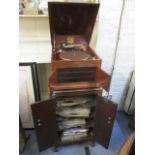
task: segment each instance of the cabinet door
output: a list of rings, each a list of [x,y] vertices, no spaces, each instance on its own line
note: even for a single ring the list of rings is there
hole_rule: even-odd
[[[115,114],[117,109],[117,104],[112,103],[112,101],[108,101],[108,102],[102,97],[98,96],[97,98],[96,109],[95,120],[95,124],[94,128],[93,137],[94,141],[98,142],[98,143],[107,148],[108,148],[111,136],[113,126],[115,118]]]
[[[56,104],[54,99],[50,99],[45,101],[35,103],[31,105],[33,117],[35,129],[36,129],[36,133],[38,142],[39,151],[45,150],[46,149],[57,143],[58,137],[57,132],[56,115],[56,108],[55,110]]]

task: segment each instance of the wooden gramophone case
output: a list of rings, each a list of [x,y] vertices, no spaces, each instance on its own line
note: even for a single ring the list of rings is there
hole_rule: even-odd
[[[49,90],[50,96],[49,100],[39,102],[32,104],[31,108],[32,108],[33,117],[38,143],[39,150],[41,151],[53,146],[57,147],[62,144],[71,144],[79,142],[88,141],[97,142],[103,146],[108,148],[114,122],[117,105],[101,96],[103,88],[108,92],[110,81],[110,75],[101,69],[101,60],[93,49],[89,45],[96,17],[98,12],[99,4],[87,3],[71,3],[49,2],[48,5],[52,49],[51,64],[52,72],[49,78]],[[66,141],[62,138],[66,130],[70,130],[70,128],[60,129],[60,124],[66,121],[74,122],[80,119],[86,123],[82,125],[76,125],[71,128],[78,128],[87,130],[86,136],[80,138],[76,137],[77,132],[73,135],[74,139]],[[75,108],[83,110],[87,108],[89,112],[89,116],[81,116],[73,113],[71,117],[66,117],[59,115],[59,111],[63,113],[66,109],[70,112],[70,109],[77,110]],[[60,108],[58,103],[63,103]]]
[[[95,4],[67,3],[53,3],[48,7],[49,13],[49,19],[51,36],[52,46],[52,63],[51,63],[53,70],[57,68],[76,67],[100,67],[101,65],[101,60],[93,50],[89,46],[89,44],[96,19],[97,11],[98,13],[99,4]],[[83,60],[69,60],[71,61],[60,60],[58,55],[56,51],[57,46],[59,46],[62,42],[66,42],[68,37],[72,37],[73,39],[74,44],[78,44],[82,45],[86,47],[86,53],[91,54],[92,58],[87,60],[81,61]]]

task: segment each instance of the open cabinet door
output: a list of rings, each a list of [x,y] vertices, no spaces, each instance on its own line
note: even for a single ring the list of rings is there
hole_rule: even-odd
[[[99,96],[97,98],[96,108],[95,121],[95,123],[93,135],[93,140],[106,148],[108,148],[111,136],[113,126],[115,118],[115,116],[117,108],[117,104],[112,103],[112,101],[108,101],[108,103],[103,97]]]
[[[56,116],[56,112],[55,108],[56,104],[54,99],[49,99],[44,101],[35,103],[31,105],[32,112],[33,116],[34,124],[36,131],[37,139],[38,143],[39,151],[42,151],[48,148],[57,143],[58,137],[57,133]]]

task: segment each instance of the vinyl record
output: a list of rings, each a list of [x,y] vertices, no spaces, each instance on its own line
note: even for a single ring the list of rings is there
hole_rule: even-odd
[[[87,53],[83,51],[77,50],[79,51],[75,50],[77,51],[71,51],[73,50],[69,51],[64,51],[59,54],[59,58],[63,60],[72,60],[76,61],[81,60],[87,60],[91,58],[91,57],[92,56]]]

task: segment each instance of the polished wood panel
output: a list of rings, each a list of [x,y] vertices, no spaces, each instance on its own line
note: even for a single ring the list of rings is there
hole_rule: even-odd
[[[55,35],[80,35],[84,37],[87,42],[88,43],[89,43],[96,18],[99,7],[99,4],[87,3],[68,3],[52,2],[48,2],[49,21],[50,25],[51,39],[52,43],[53,43],[55,39]]]
[[[125,140],[121,147],[120,148],[117,154],[118,155],[135,155],[135,132],[132,132],[132,133],[128,135],[128,136]]]
[[[115,104],[111,101],[107,101],[109,100],[103,98],[103,97],[98,96],[97,99],[96,108],[95,123],[94,127],[93,140],[97,142],[103,146],[107,148],[108,148],[111,136],[112,131],[115,118],[115,116],[117,108],[117,104]]]
[[[41,151],[53,146],[54,145],[56,145],[58,140],[57,128],[56,119],[56,112],[55,105],[56,107],[55,101],[54,99],[50,99],[45,101],[35,103],[31,105],[33,117],[34,123],[35,126],[38,143],[39,151]]]
[[[100,68],[97,67],[96,70],[96,82],[99,88],[100,87],[104,89],[108,92],[109,90],[111,77],[108,73]]]
[[[101,61],[100,59],[98,60],[92,60],[78,61],[71,61],[73,60],[68,61],[62,60],[58,61],[60,60],[56,61],[52,60],[51,64],[52,68],[51,66],[53,73],[56,69],[60,68],[64,68],[79,67],[101,67]]]
[[[76,89],[67,91],[65,90],[64,92],[63,90],[51,92],[50,95],[53,96],[53,95],[57,97],[65,96],[69,96],[82,95],[88,95],[92,94],[95,95],[93,94],[97,95],[95,94],[102,95],[102,89],[96,88],[98,89],[78,89],[74,90]]]
[[[89,81],[87,82],[91,81],[95,81],[96,68],[94,67],[83,67],[81,68],[69,68],[57,69],[57,81],[58,83],[71,82],[76,82]]]
[[[64,82],[62,83],[57,80],[57,74],[58,76],[57,70],[52,73],[49,79],[49,90],[51,91],[66,90],[73,89],[77,89],[94,88],[105,88],[103,89],[108,90],[109,88],[110,79],[110,75],[107,74],[107,73],[103,71],[99,68],[95,68],[96,72],[95,70],[95,79],[92,81],[84,81],[86,80],[81,81],[81,80],[74,82]],[[71,75],[67,77],[69,78],[67,79],[70,79],[70,76],[73,76]],[[75,69],[79,69],[80,71],[80,68],[73,68]],[[79,75],[80,78],[81,74],[81,72]]]

